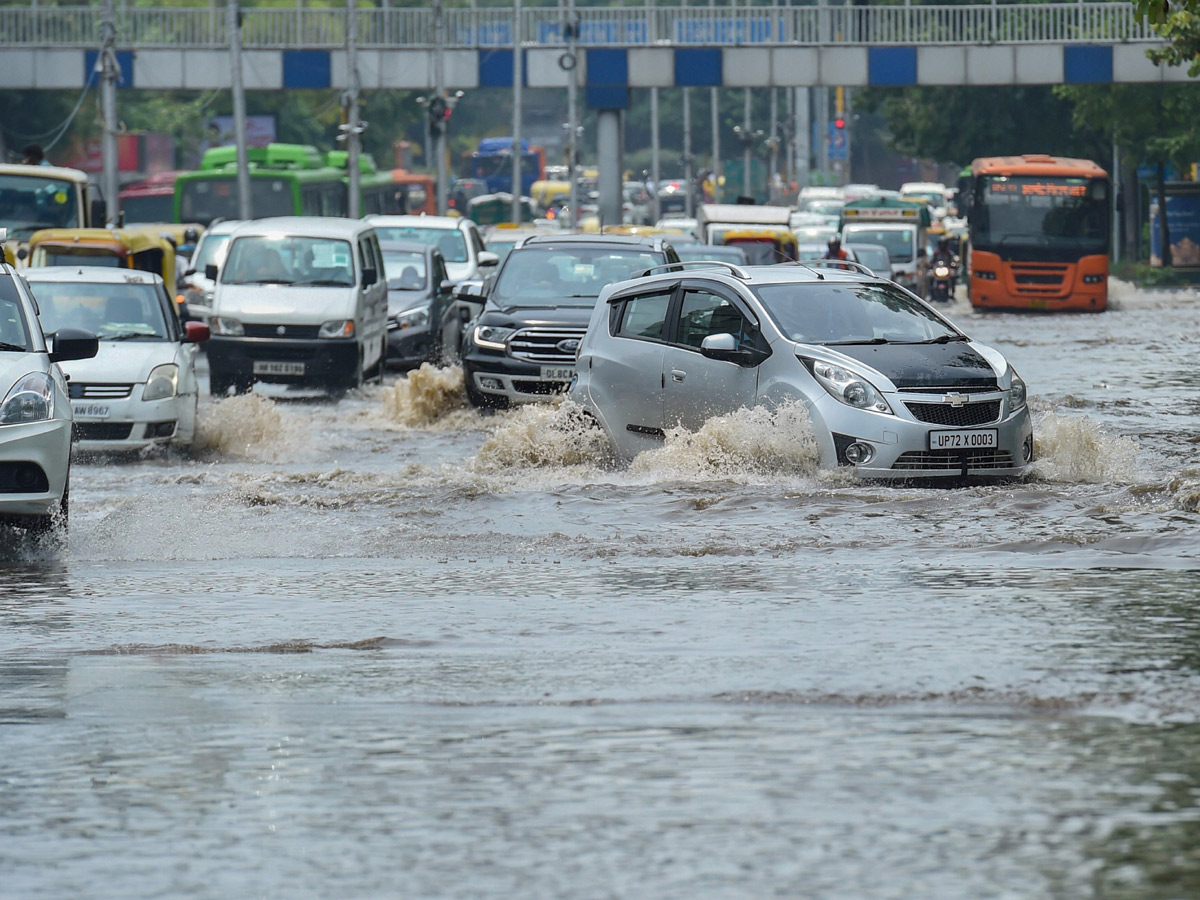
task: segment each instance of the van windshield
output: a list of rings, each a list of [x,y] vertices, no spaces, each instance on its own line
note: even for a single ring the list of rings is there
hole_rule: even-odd
[[[876,244],[884,247],[888,252],[891,263],[908,263],[914,261],[915,229],[910,227],[894,229],[884,229],[856,226],[845,226],[842,236],[843,243]]]
[[[344,240],[311,237],[263,235],[239,237],[234,240],[228,252],[227,262],[221,274],[222,282],[228,284],[281,284],[303,286],[352,286],[355,282],[351,244]]]

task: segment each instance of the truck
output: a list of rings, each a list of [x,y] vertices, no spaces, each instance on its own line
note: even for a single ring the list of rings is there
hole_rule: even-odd
[[[840,220],[841,240],[843,244],[874,244],[883,246],[888,252],[894,281],[921,297],[927,295],[927,262],[925,252],[927,233],[931,220],[929,209],[924,203],[916,203],[889,197],[874,197],[851,202],[843,207]]]

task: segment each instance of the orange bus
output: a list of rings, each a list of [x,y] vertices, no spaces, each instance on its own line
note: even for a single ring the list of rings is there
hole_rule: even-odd
[[[390,170],[397,198],[399,214],[421,214],[436,215],[436,183],[432,176],[424,174],[414,173],[399,168]]]
[[[1103,311],[1106,307],[1110,234],[1110,186],[1107,172],[1092,161],[1035,154],[1021,156],[980,158],[972,162],[968,203],[969,243],[969,300],[978,309]]]

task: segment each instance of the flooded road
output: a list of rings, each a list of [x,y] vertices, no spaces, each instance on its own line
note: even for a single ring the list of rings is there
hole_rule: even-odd
[[[14,898],[829,898],[1085,898],[1170,900],[1200,896],[1200,369],[1200,295],[1117,289],[1108,314],[1071,317],[980,316],[961,303],[951,315],[971,335],[1002,350],[1029,384],[1040,463],[1025,484],[949,489],[863,485],[815,468],[803,420],[740,412],[615,471],[565,410],[537,408],[483,417],[462,408],[453,371],[387,381],[336,403],[275,392],[201,403],[205,447],[192,457],[76,463],[70,536],[59,550],[5,535],[0,594],[0,898]]]

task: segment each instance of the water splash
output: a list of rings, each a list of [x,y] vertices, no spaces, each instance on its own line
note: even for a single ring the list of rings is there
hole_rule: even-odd
[[[284,413],[272,399],[253,393],[249,393],[220,400],[210,406],[202,406],[198,413],[198,425],[194,449],[267,461],[276,461],[285,456],[291,456],[305,444],[305,432],[300,421],[293,415]]]
[[[715,477],[736,478],[748,475],[793,475],[810,476],[816,474],[820,455],[807,412],[803,404],[789,404],[773,409],[763,407],[743,408],[729,414],[710,418],[695,433],[680,427],[669,430],[663,447],[642,452],[632,461],[630,472],[686,479],[695,479]]]
[[[525,405],[507,415],[481,447],[469,466],[475,472],[493,474],[517,468],[567,468],[595,470],[611,464],[612,456],[607,436],[591,417],[576,403],[562,402],[557,404]]]
[[[1137,481],[1137,445],[1131,438],[1104,434],[1098,424],[1089,417],[1063,417],[1047,411],[1035,424],[1035,476],[1046,481],[1065,483],[1133,483]]]
[[[467,407],[463,369],[457,365],[441,368],[424,363],[381,391],[384,418],[389,422],[411,428],[427,428],[431,426],[442,428],[478,428],[480,417]]]

